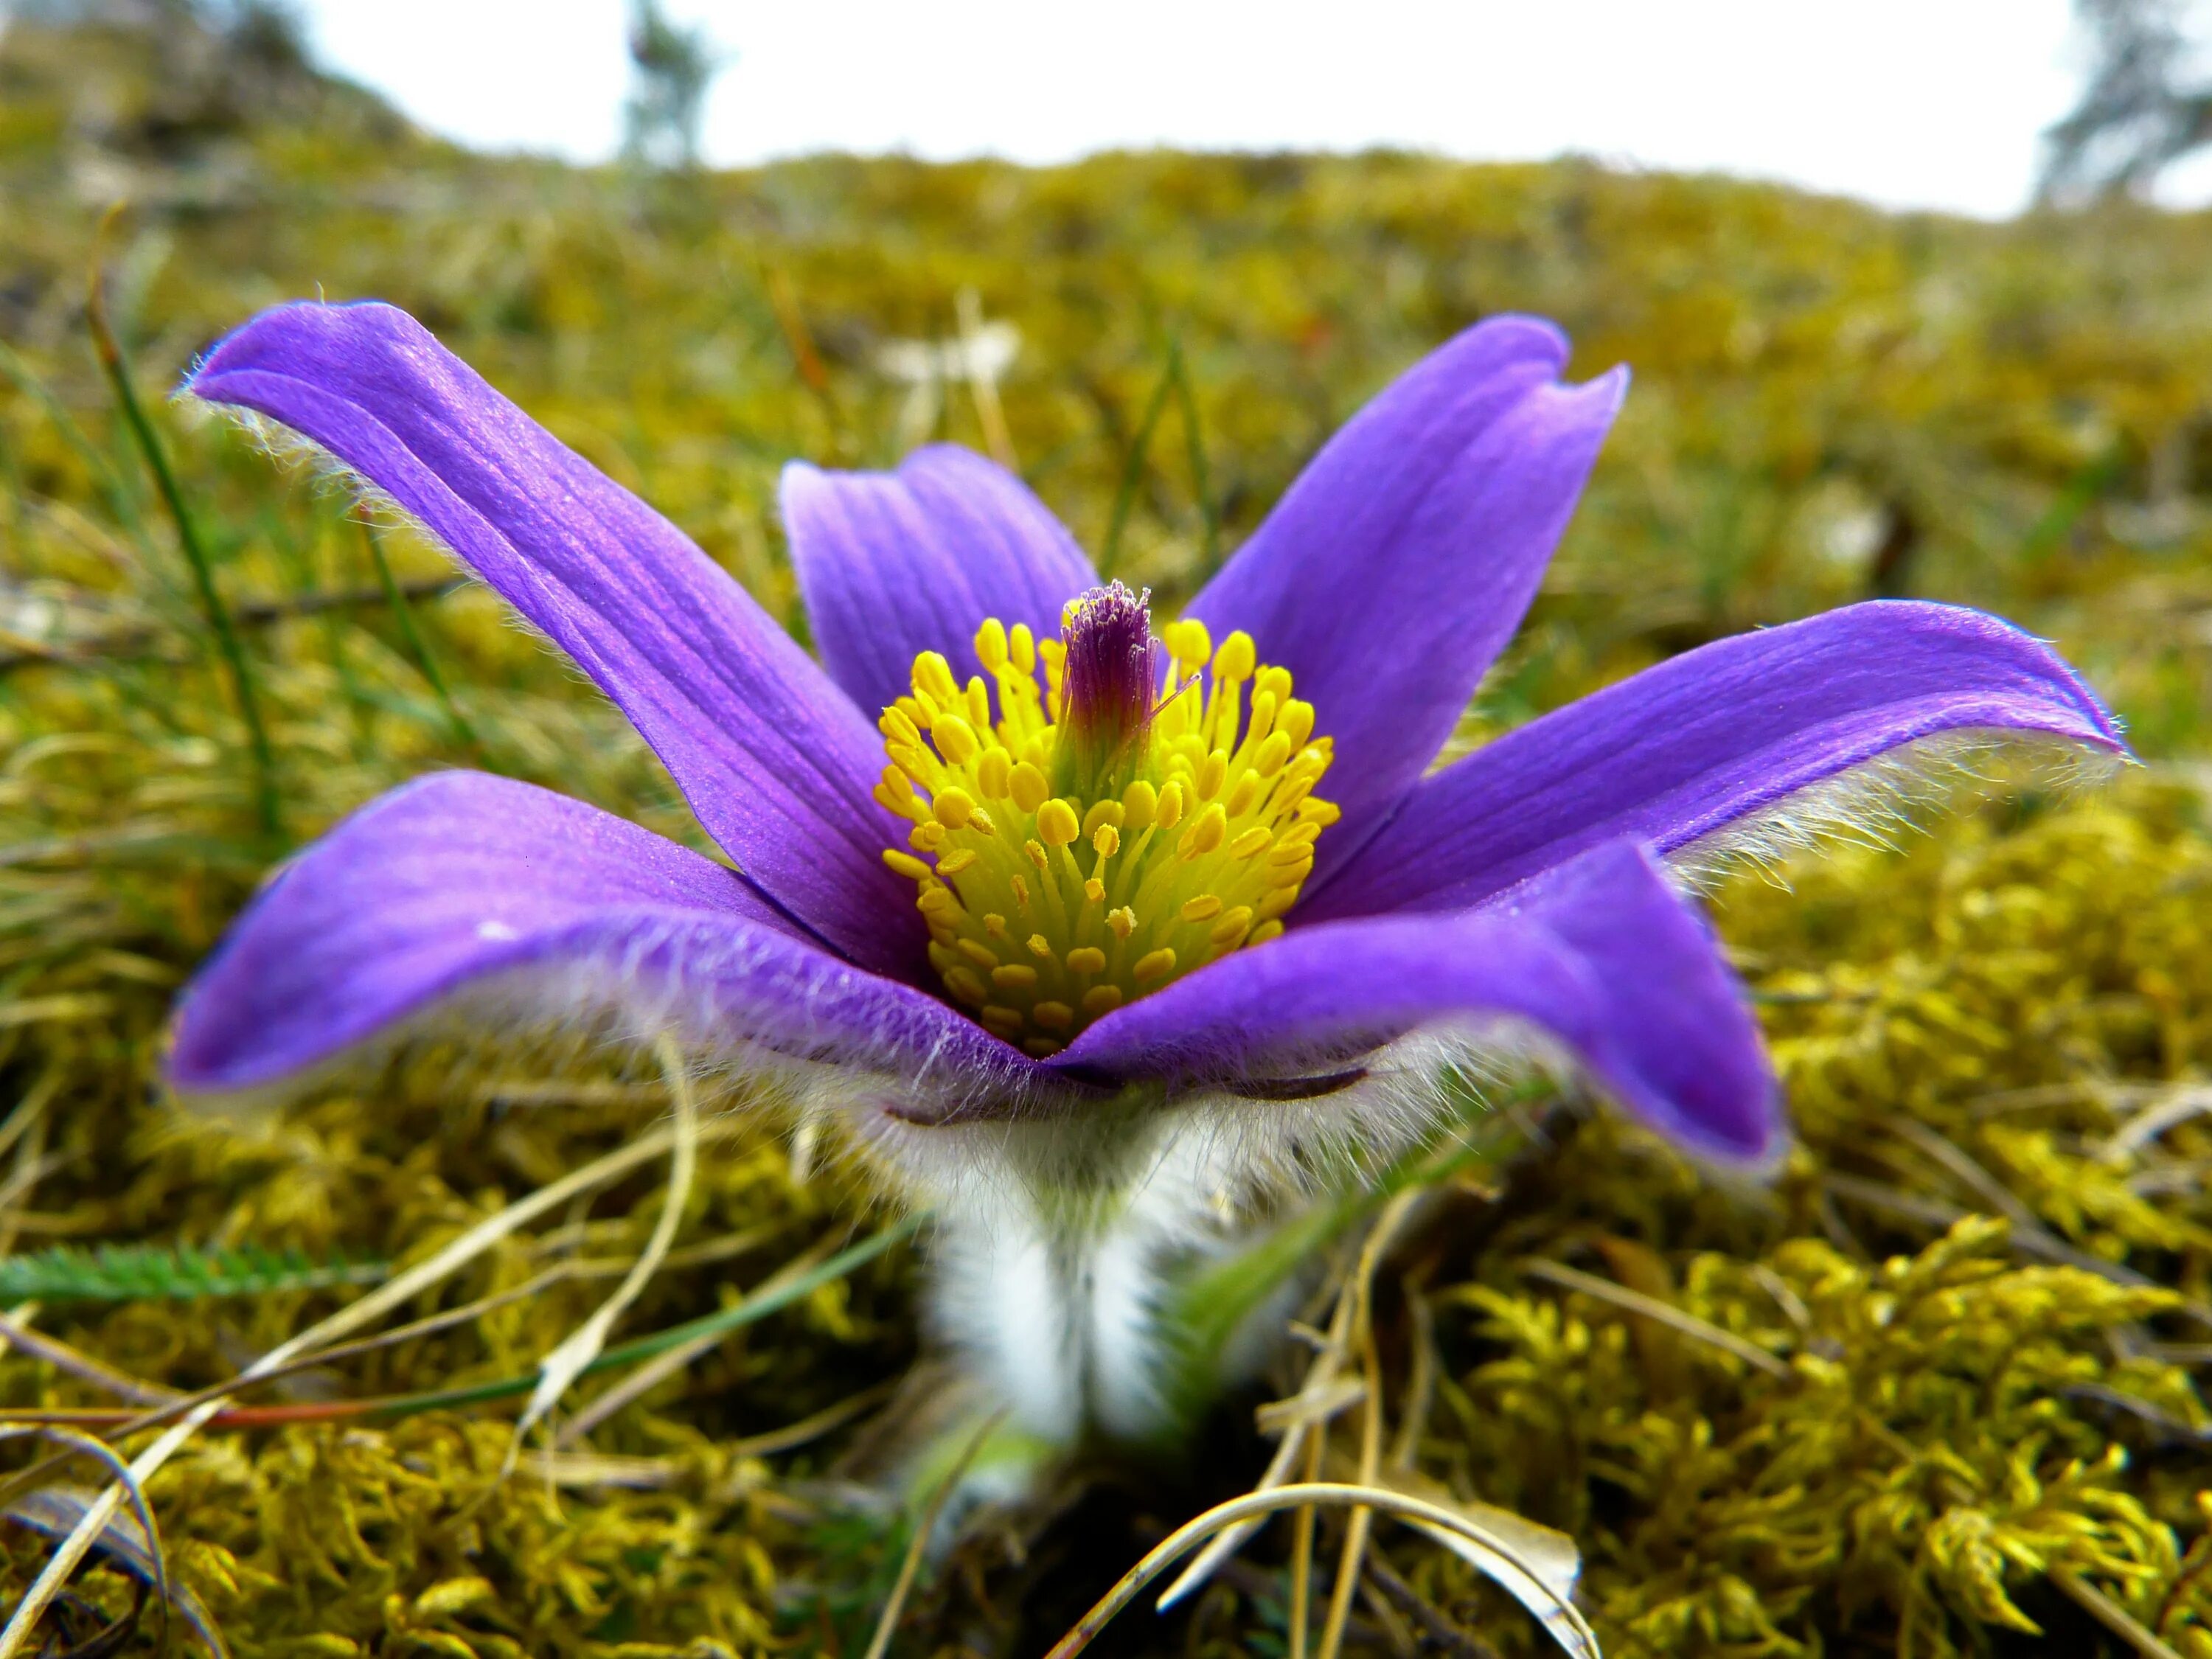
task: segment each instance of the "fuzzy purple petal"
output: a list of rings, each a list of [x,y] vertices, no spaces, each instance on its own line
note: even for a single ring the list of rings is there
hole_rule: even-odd
[[[1319,848],[1322,873],[1356,848],[1430,763],[1527,609],[1574,507],[1627,386],[1623,369],[1575,388],[1559,384],[1569,347],[1555,327],[1531,318],[1502,317],[1473,327],[1414,366],[1340,430],[1294,483],[1267,520],[1189,608],[1218,641],[1233,628],[1252,634],[1261,661],[1285,665],[1316,712],[1316,730],[1336,740],[1326,793],[1344,808],[1345,820]]]
[[[1966,731],[2052,738],[2106,753],[2125,752],[2114,723],[2078,676],[2047,647],[2007,623],[1973,610],[1912,601],[1875,601],[1714,643],[1669,660],[1519,728],[1423,781],[1391,819],[1328,884],[1310,892],[1297,914],[1306,921],[1401,911],[1458,911],[1606,839],[1632,836],[1667,854],[1787,806],[1790,797],[1917,740]]]
[[[397,502],[562,647],[624,711],[666,765],[702,824],[756,884],[824,941],[869,968],[911,970],[922,936],[907,890],[879,861],[897,826],[869,796],[883,760],[872,724],[741,588],[672,524],[552,437],[404,313],[388,306],[295,303],[265,313],[220,343],[188,387],[200,399],[249,410],[305,435]]]
[[[1735,1160],[1756,1160],[1769,1152],[1778,1128],[1776,1085],[1747,1006],[1704,920],[1674,890],[1648,852],[1627,842],[1601,846],[1488,908],[1439,918],[1375,918],[1312,927],[1230,956],[1100,1020],[1053,1063],[1112,1078],[1164,1077],[1177,1087],[1245,1085],[1341,1069],[1399,1036],[1423,1028],[1530,1028],[1565,1047],[1620,1103],[1686,1146]]]
[[[1062,605],[1097,580],[1089,562],[1066,530],[1018,477],[984,458],[956,446],[934,444],[915,452],[893,472],[836,472],[793,462],[784,471],[780,503],[818,654],[833,678],[871,715],[908,690],[914,657],[926,649],[942,652],[960,679],[981,671],[971,644],[975,629],[988,617],[1028,625],[1040,639],[1057,636]]]
[[[551,1020],[568,1030],[604,1013],[627,1036],[672,1027],[696,1042],[757,1045],[793,1060],[832,1060],[897,1074],[916,1095],[995,1097],[1049,1080],[1030,1061],[925,993],[856,968],[803,937],[726,868],[629,823],[537,787],[477,773],[449,771],[404,785],[361,810],[286,866],[246,911],[183,997],[168,1068],[172,1082],[186,1095],[223,1095],[276,1086],[457,996],[474,995],[473,1019]]]

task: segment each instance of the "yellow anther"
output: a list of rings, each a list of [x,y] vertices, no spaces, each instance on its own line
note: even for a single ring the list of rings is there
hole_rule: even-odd
[[[939,769],[927,750],[901,744],[887,745],[887,753],[890,760],[914,782],[927,789],[931,788],[939,775]]]
[[[1158,630],[1170,658],[1164,701],[1133,724],[1103,771],[1090,755],[1091,726],[1063,726],[1067,695],[1091,696],[1072,676],[1067,641],[985,620],[972,635],[978,674],[960,682],[943,653],[923,652],[914,662],[910,690],[883,710],[878,723],[890,763],[870,785],[875,801],[905,825],[908,850],[887,849],[886,866],[912,882],[927,930],[927,961],[949,996],[999,1036],[1038,1056],[1056,1053],[1087,1024],[1228,952],[1280,937],[1283,918],[1313,871],[1316,841],[1340,812],[1313,793],[1330,767],[1334,748],[1281,666],[1260,665],[1252,637],[1240,631],[1215,646],[1204,625],[1188,618]]]
[[[1212,655],[1211,639],[1204,623],[1194,618],[1184,618],[1167,625],[1160,630],[1161,641],[1187,676],[1203,667]]]
[[[939,753],[953,766],[965,766],[980,753],[981,744],[975,730],[966,720],[957,714],[946,714],[940,716],[933,725],[932,734]]]
[[[912,681],[917,694],[928,696],[941,708],[951,703],[960,692],[946,657],[936,651],[927,651],[918,655],[913,667]]]
[[[1218,802],[1206,806],[1184,833],[1177,849],[1185,860],[1194,860],[1212,853],[1221,846],[1226,838],[1227,821],[1225,813]]]
[[[1242,860],[1252,859],[1267,849],[1273,840],[1272,833],[1264,827],[1256,826],[1243,832],[1230,844],[1229,852],[1233,858]]]
[[[1133,834],[1141,831],[1154,822],[1159,802],[1159,793],[1150,781],[1140,779],[1130,784],[1123,794],[1124,826]]]
[[[1006,665],[1008,659],[1008,637],[1004,624],[996,618],[988,618],[975,633],[973,642],[976,656],[986,670],[994,672]]]
[[[1066,1045],[1056,1038],[1042,1036],[1032,1036],[1024,1039],[1021,1046],[1027,1054],[1036,1059],[1048,1059],[1061,1052]]]
[[[1012,768],[1009,787],[1011,799],[1018,809],[1026,813],[1035,813],[1049,796],[1049,787],[1044,774],[1036,764],[1025,760]]]
[[[965,826],[975,811],[975,801],[967,792],[956,787],[950,787],[937,793],[933,809],[937,821],[949,829],[957,830]]]
[[[1229,757],[1223,750],[1216,749],[1206,756],[1198,770],[1196,788],[1199,799],[1211,802],[1218,795],[1226,779]]]
[[[1210,931],[1208,939],[1218,948],[1224,947],[1242,938],[1251,924],[1253,915],[1252,907],[1239,904],[1225,911]]]
[[[1255,646],[1249,635],[1240,629],[1231,634],[1221,644],[1213,659],[1212,672],[1216,684],[1241,682],[1252,677],[1256,661]]]
[[[1080,832],[1080,821],[1074,809],[1064,799],[1055,798],[1046,802],[1036,811],[1036,827],[1039,838],[1050,847],[1066,846],[1073,842]]]

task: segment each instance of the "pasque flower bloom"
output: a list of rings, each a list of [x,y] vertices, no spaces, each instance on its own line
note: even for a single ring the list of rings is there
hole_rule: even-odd
[[[1184,616],[1154,633],[1142,598],[1099,583],[1081,550],[1018,478],[957,447],[925,447],[890,474],[787,468],[781,502],[819,664],[669,522],[568,450],[397,309],[298,303],[259,316],[212,351],[188,389],[302,435],[444,543],[596,680],[654,748],[729,866],[541,788],[468,771],[418,779],[363,808],[283,869],[185,995],[169,1073],[186,1095],[264,1091],[454,1006],[665,1030],[810,1080],[947,1218],[942,1316],[1040,1430],[1140,1425],[1156,1407],[1141,1350],[1160,1263],[1267,1184],[1310,1177],[1330,1150],[1392,1151],[1428,1124],[1431,1073],[1466,1041],[1533,1040],[1686,1147],[1756,1162],[1778,1136],[1777,1091],[1740,988],[1668,868],[1781,833],[1874,763],[1994,734],[2119,752],[2112,720],[2051,651],[1997,618],[1931,603],[1873,602],[1693,650],[1435,769],[1430,765],[1530,601],[1626,387],[1625,373],[1564,385],[1565,339],[1546,323],[1507,316],[1473,327],[1404,374],[1336,435]]]

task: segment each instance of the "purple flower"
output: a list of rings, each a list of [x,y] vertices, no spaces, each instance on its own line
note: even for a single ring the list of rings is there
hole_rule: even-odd
[[[1152,635],[1141,599],[1098,581],[1076,543],[1017,478],[957,447],[926,447],[889,474],[787,469],[781,503],[820,665],[671,524],[556,441],[398,310],[298,303],[260,315],[213,350],[189,391],[301,434],[442,541],[591,675],[649,741],[734,870],[533,786],[465,771],[423,777],[364,807],[283,868],[183,999],[169,1075],[193,1096],[269,1089],[442,1009],[612,1018],[617,1030],[660,1029],[835,1082],[881,1135],[914,1139],[961,1121],[1060,1121],[1135,1098],[1324,1126],[1405,1071],[1426,1035],[1534,1037],[1681,1144],[1728,1158],[1758,1160],[1778,1133],[1774,1085],[1740,989],[1668,868],[1785,833],[1874,763],[1960,736],[2021,735],[2119,753],[2116,727],[2081,681],[2044,645],[1986,614],[1926,603],[1869,603],[1698,649],[1540,720],[1437,771],[1428,768],[1533,596],[1626,386],[1625,372],[1565,386],[1565,340],[1541,321],[1503,317],[1472,328],[1411,369],[1336,435],[1183,618]]]

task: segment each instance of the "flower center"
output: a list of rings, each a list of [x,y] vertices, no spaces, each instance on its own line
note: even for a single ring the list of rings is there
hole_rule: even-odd
[[[1258,665],[1249,635],[1233,632],[1215,651],[1203,623],[1186,619],[1151,633],[1147,599],[1117,583],[1085,592],[1065,609],[1060,639],[1036,641],[1027,626],[986,620],[973,641],[987,674],[958,684],[944,654],[924,651],[914,662],[911,692],[884,710],[879,722],[890,759],[875,798],[912,825],[908,849],[886,849],[885,863],[914,880],[932,938],[928,954],[950,994],[996,1035],[1045,1058],[1097,1018],[1229,952],[1273,939],[1312,867],[1314,842],[1340,811],[1310,793],[1331,763],[1332,740],[1313,736],[1314,708],[1293,697],[1287,670]]]

